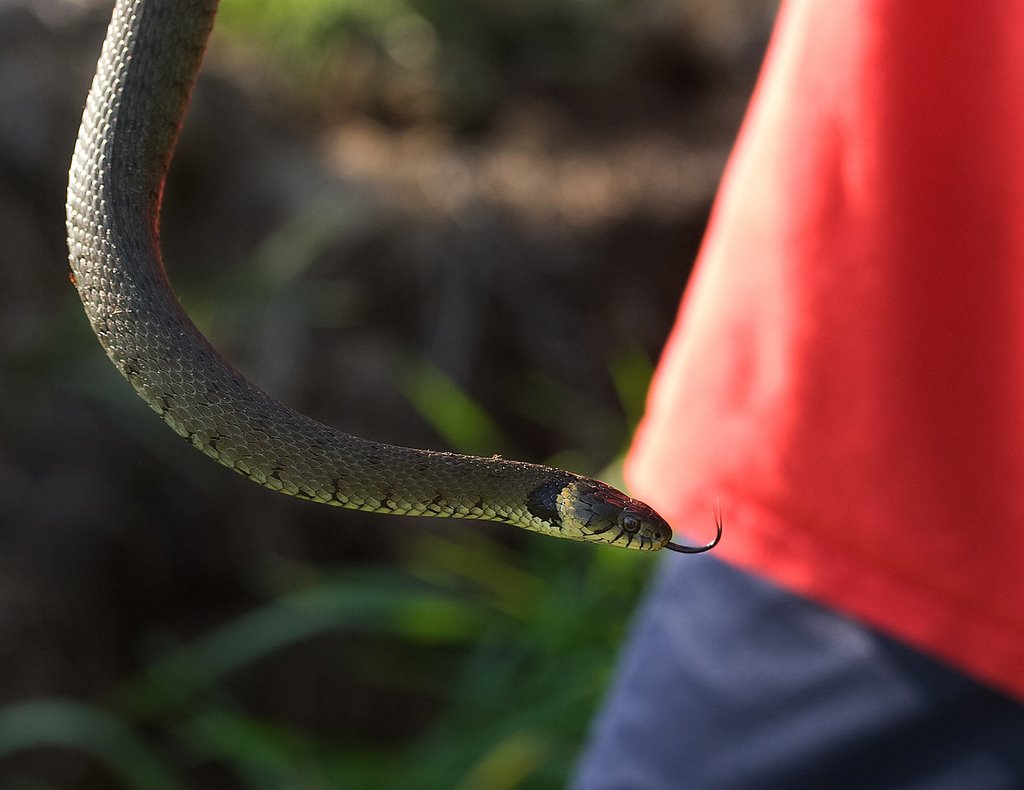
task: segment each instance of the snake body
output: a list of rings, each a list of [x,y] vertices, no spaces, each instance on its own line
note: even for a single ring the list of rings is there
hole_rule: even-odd
[[[175,432],[214,460],[268,488],[306,500],[366,511],[500,521],[549,535],[643,550],[670,548],[695,554],[714,545],[693,548],[671,544],[671,528],[653,509],[598,481],[536,464],[391,446],[348,435],[281,404],[233,369],[192,323],[174,295],[165,275],[159,244],[158,219],[165,176],[214,19],[217,0],[117,0],[87,100],[69,174],[67,228],[71,274],[92,327],[111,360],[141,396]]]

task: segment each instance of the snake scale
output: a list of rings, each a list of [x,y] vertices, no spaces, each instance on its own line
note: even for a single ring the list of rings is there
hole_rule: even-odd
[[[139,394],[175,432],[216,461],[270,489],[307,500],[365,511],[498,521],[554,536],[646,551],[666,548],[694,554],[714,547],[721,535],[720,518],[716,539],[706,546],[690,547],[671,543],[671,528],[653,509],[598,481],[536,464],[391,446],[348,435],[281,404],[234,370],[190,321],[167,282],[160,250],[158,220],[165,177],[214,19],[217,0],[117,0],[88,97],[70,169],[67,197],[67,232],[72,276],[91,324],[108,356]]]

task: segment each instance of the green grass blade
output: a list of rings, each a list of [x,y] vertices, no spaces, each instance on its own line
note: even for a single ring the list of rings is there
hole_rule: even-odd
[[[85,752],[99,759],[125,786],[142,790],[173,790],[180,787],[173,774],[158,755],[118,719],[97,708],[70,700],[58,699],[41,699],[8,706],[0,710],[0,757],[28,749],[47,746],[61,746]]]

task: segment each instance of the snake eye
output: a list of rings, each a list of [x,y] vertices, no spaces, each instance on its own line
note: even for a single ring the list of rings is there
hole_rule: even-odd
[[[623,516],[622,523],[623,528],[628,532],[635,533],[640,530],[641,522],[640,520],[635,514],[628,513]]]

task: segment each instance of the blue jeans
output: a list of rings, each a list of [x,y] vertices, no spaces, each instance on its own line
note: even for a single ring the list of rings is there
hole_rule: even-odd
[[[639,617],[612,688],[580,762],[573,786],[578,790],[805,790],[893,790],[1007,790],[1024,787],[1024,705],[862,624],[709,556],[666,558],[656,584]]]

